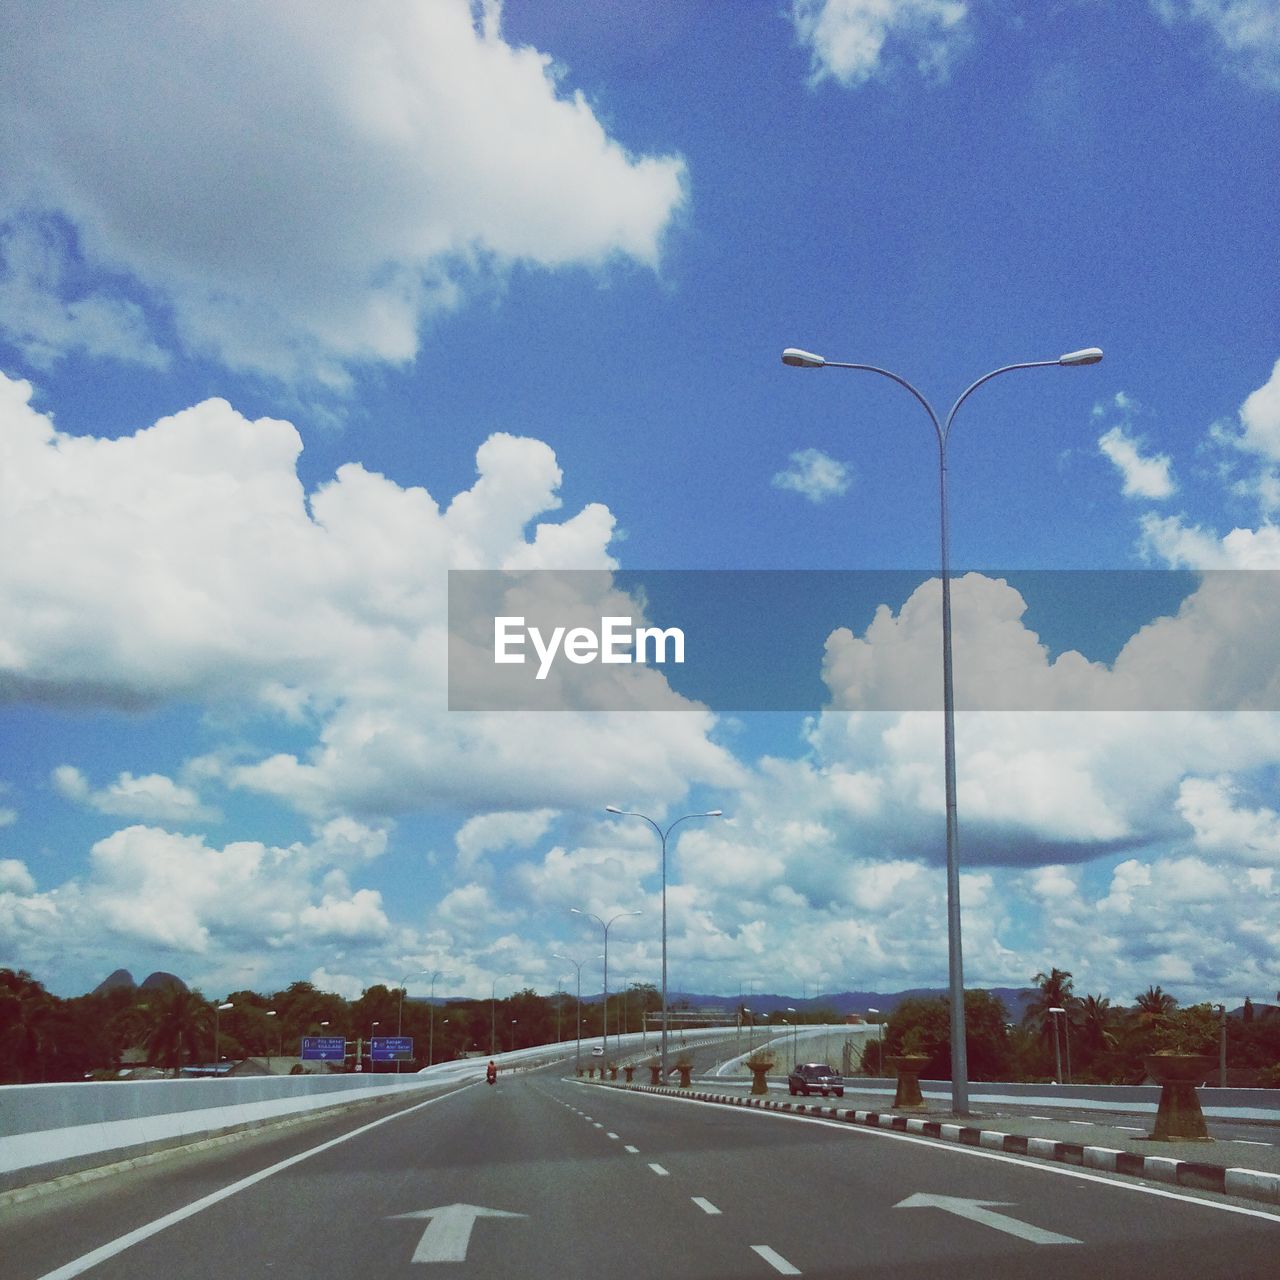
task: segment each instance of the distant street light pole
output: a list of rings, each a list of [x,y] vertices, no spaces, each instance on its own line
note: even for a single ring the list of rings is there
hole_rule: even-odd
[[[1219,1017],[1219,1087],[1226,1088],[1227,1055],[1227,1025],[1225,1004],[1220,1004],[1215,1007]]]
[[[269,1039],[268,1037],[267,1058],[267,1074],[271,1076],[271,1058],[269,1046]],[[264,1016],[270,1018],[277,1016],[277,1010],[266,1010]],[[278,1037],[278,1050],[283,1049]]]
[[[434,983],[441,975],[440,971],[429,971],[424,969],[404,975],[399,984],[400,991],[397,1027],[397,1037],[402,1036],[402,1026],[403,1004],[406,992],[405,985],[409,977],[416,976],[423,976],[431,972],[431,995],[429,999],[429,1014],[430,1022],[429,1045],[429,1067],[432,1063],[433,1059],[434,1001]],[[396,1068],[396,1073],[400,1074],[400,1061],[397,1057]]]
[[[582,1027],[581,1006],[581,968],[584,961],[578,961],[559,953],[553,953],[553,957],[560,959],[574,966],[577,978],[576,999],[576,1020],[575,1073],[580,1069],[581,1032]]]
[[[605,805],[606,812],[619,816],[634,816],[646,821],[658,833],[661,843],[661,892],[662,914],[661,946],[662,962],[662,1022],[660,1056],[662,1079],[666,1081],[668,1042],[667,882],[667,843],[670,832],[681,822],[695,818],[723,817],[723,810],[718,810],[687,814],[675,819],[664,829],[648,815],[632,811],[625,811],[616,806]]]
[[[221,1060],[220,1034],[221,1030],[219,1020],[224,1009],[234,1009],[234,1005],[229,1000],[225,1000],[222,1005],[214,1005],[214,1079],[218,1079],[218,1065]]]
[[[1065,1015],[1065,1008],[1054,1006],[1047,1010],[1054,1020],[1055,1071],[1055,1083],[1063,1084],[1060,1036],[1060,1024],[1058,1020],[1058,1015]]]
[[[603,960],[604,999],[602,1021],[602,1047],[607,1055],[608,1025],[608,931],[616,921],[625,917],[642,915],[643,911],[637,910],[617,913],[606,922],[592,913],[584,912],[577,908],[570,908],[571,912],[595,920],[602,926],[604,943]]]
[[[793,1039],[793,1067],[798,1066],[799,1062],[798,1055],[797,1027],[794,1021],[792,1025]],[[796,1009],[788,1006],[786,1011],[790,1014],[796,1015]]]
[[[945,787],[950,1019],[952,1074],[952,1111],[959,1116],[969,1114],[959,882],[950,585],[946,475],[946,449],[953,421],[959,408],[978,387],[1005,372],[1042,367],[1094,365],[1104,357],[1101,349],[1093,347],[1063,354],[1055,360],[1024,362],[1003,366],[978,378],[961,394],[942,423],[924,395],[901,376],[886,369],[862,363],[836,362],[797,348],[786,348],[781,357],[785,365],[804,368],[832,367],[866,371],[887,377],[907,390],[925,410],[935,430],[938,446],[940,513],[940,574],[942,593],[942,636],[944,723],[944,773]]]
[[[496,982],[502,978],[511,975],[513,971],[505,971],[495,977],[491,985],[491,1057],[496,1054]]]

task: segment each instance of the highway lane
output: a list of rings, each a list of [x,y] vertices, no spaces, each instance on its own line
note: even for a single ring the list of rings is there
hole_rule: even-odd
[[[975,1278],[1151,1275],[1242,1280],[1271,1275],[1280,1239],[1280,1219],[1044,1171],[1044,1167],[863,1131],[580,1085],[556,1072],[504,1077],[494,1089],[480,1084],[391,1113],[302,1126],[287,1137],[253,1138],[217,1153],[173,1158],[137,1177],[131,1173],[4,1211],[0,1242],[6,1280],[82,1274],[112,1280],[158,1277],[309,1276],[350,1273],[428,1277],[438,1270],[476,1277],[687,1277],[707,1280],[776,1275]],[[82,1270],[59,1268],[148,1221],[299,1156],[296,1161]],[[965,1210],[909,1200],[920,1195],[992,1202]],[[458,1205],[518,1216],[476,1218]]]

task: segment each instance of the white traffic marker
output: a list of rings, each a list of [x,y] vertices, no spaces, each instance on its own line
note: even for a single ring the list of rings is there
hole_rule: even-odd
[[[391,1220],[408,1219],[430,1219],[410,1260],[415,1263],[452,1262],[464,1262],[475,1220],[480,1217],[523,1218],[527,1215],[463,1204],[454,1204],[425,1210],[393,1215]]]
[[[763,1245],[754,1245],[750,1248],[780,1273],[786,1275],[802,1275],[801,1271],[770,1247]]]
[[[711,1202],[704,1198],[695,1196],[691,1198],[694,1203],[708,1215],[721,1215],[721,1210]]]
[[[1081,1244],[1080,1240],[1026,1224],[1004,1214],[995,1212],[989,1206],[1007,1205],[1011,1202],[988,1201],[941,1195],[916,1193],[894,1206],[896,1208],[935,1207],[1036,1244]]]
[[[650,1163],[648,1167],[658,1176],[669,1176],[669,1172],[661,1165],[656,1163]]]
[[[625,1145],[624,1149],[631,1154],[638,1154],[638,1148],[632,1145]]]

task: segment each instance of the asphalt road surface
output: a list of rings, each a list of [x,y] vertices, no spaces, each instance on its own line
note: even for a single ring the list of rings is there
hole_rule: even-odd
[[[120,1280],[397,1276],[521,1277],[728,1280],[781,1276],[975,1279],[1155,1276],[1165,1280],[1272,1280],[1280,1253],[1280,1213],[1117,1179],[864,1129],[603,1089],[567,1079],[557,1070],[471,1085],[423,1099],[250,1137],[0,1209],[0,1269],[6,1280],[45,1280],[82,1275]]]

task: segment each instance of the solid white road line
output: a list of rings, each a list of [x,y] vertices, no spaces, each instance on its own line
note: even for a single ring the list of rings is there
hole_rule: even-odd
[[[384,1117],[279,1162],[205,1196],[119,1237],[44,1275],[38,1280],[70,1280],[102,1262],[119,1254],[136,1244],[294,1165],[390,1122],[456,1095],[460,1090],[452,1090],[448,1093]]]
[[[721,1211],[712,1203],[704,1198],[695,1196],[691,1198],[693,1203],[709,1215],[720,1215]]]
[[[770,1247],[763,1245],[754,1245],[750,1248],[760,1256],[780,1273],[786,1275],[802,1275],[801,1271]]]

